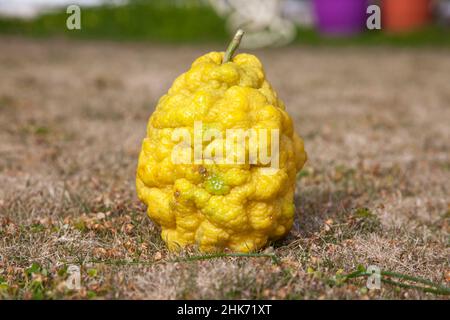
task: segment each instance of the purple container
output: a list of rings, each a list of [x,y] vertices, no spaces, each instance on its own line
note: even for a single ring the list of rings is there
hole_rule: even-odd
[[[329,35],[341,36],[352,35],[362,32],[365,28],[366,18],[367,0],[314,0],[314,7],[316,23],[321,33]]]

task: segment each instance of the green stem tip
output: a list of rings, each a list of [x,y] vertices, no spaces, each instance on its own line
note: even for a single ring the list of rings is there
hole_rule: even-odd
[[[242,38],[244,34],[244,31],[241,29],[239,29],[236,33],[229,45],[224,55],[223,62],[224,63],[230,62],[232,59],[235,52],[239,46]]]

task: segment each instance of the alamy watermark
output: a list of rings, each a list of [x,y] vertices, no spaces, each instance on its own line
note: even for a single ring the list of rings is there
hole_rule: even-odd
[[[381,270],[378,266],[372,265],[370,265],[366,270],[366,272],[372,274],[367,278],[366,287],[370,290],[380,290],[381,288]]]
[[[66,20],[66,26],[68,30],[81,30],[81,10],[80,6],[76,5],[71,5],[67,7],[66,12],[69,16]]]
[[[381,28],[381,8],[377,5],[369,5],[367,8],[366,13],[369,15],[366,21],[366,25],[367,29],[372,30],[380,30]]]
[[[244,46],[253,48],[271,45],[282,45],[287,44],[295,38],[296,31],[294,23],[281,17],[279,0],[264,0],[266,1],[255,0],[251,1],[246,1],[244,6],[241,2],[233,1],[229,3],[220,1],[211,1],[210,4],[220,15],[228,17],[227,24],[230,30],[234,30],[244,25],[247,27],[248,31]],[[66,12],[68,16],[66,20],[66,26],[68,30],[81,30],[81,9],[79,5],[73,4],[67,7]],[[381,8],[377,5],[369,5],[366,10],[367,15],[366,26],[368,30],[381,30]]]
[[[248,129],[226,129],[225,132],[221,130],[203,125],[202,121],[194,121],[193,133],[189,128],[177,128],[173,130],[171,138],[173,142],[177,143],[174,147],[171,154],[171,159],[173,164],[220,164],[241,165],[246,164],[263,166],[267,174],[274,173],[279,168],[280,154],[280,134],[279,129],[254,128]]]
[[[69,265],[67,271],[68,277],[65,282],[67,289],[72,290],[80,290],[81,288],[81,274],[80,267],[75,265]]]

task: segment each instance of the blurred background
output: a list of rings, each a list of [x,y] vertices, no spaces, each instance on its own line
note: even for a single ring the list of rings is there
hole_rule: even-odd
[[[47,36],[61,36],[81,38],[165,42],[225,42],[238,27],[244,27],[247,32],[244,47],[280,46],[292,43],[315,44],[341,44],[448,45],[450,41],[450,0],[245,0],[71,0],[0,0],[0,33],[42,37]],[[65,8],[70,4],[78,4],[82,10],[82,30],[75,31],[65,28],[65,22],[68,16]],[[381,30],[368,30],[366,26],[367,19],[373,12],[367,13],[367,7],[374,4],[381,8]]]
[[[448,234],[450,219],[450,0],[203,0],[0,0],[0,298],[105,298],[272,299],[354,299],[434,299],[433,295],[385,285],[382,290],[366,290],[363,284],[329,285],[329,279],[373,263],[381,268],[441,282],[450,280],[448,260]],[[145,209],[135,195],[136,166],[148,119],[158,102],[179,75],[189,69],[194,60],[210,51],[223,51],[238,26],[246,30],[240,52],[255,53],[262,62],[269,82],[283,101],[295,125],[295,130],[303,137],[309,160],[297,178],[296,222],[288,238],[274,247],[292,277],[266,260],[195,261],[173,265],[159,237],[159,230],[145,218]],[[59,292],[59,277],[52,278],[61,262],[89,267],[88,261],[104,261],[92,276],[82,273],[83,290],[78,293]],[[76,11],[66,12],[68,5],[78,4],[81,9],[81,29],[68,30],[66,22]],[[130,265],[129,261],[156,261],[152,264]]]

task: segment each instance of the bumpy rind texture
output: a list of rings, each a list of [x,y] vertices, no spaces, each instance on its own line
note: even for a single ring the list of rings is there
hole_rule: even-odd
[[[230,62],[222,64],[223,52],[211,52],[197,59],[192,65],[191,69],[177,78],[168,92],[159,101],[155,111],[150,118],[139,158],[136,183],[138,196],[148,207],[148,216],[162,228],[161,237],[172,251],[192,244],[205,252],[229,250],[236,252],[254,251],[266,245],[268,241],[279,239],[288,233],[293,224],[294,214],[294,197],[296,174],[302,167],[306,160],[303,142],[295,132],[291,118],[286,112],[284,104],[278,97],[267,81],[261,62],[253,55],[239,54]],[[177,142],[172,139],[173,132],[178,128],[186,128],[192,133],[195,121],[202,121],[204,127],[218,129],[225,134],[225,130],[238,128],[245,129],[279,129],[279,170],[273,175],[264,174],[261,163],[235,165],[211,163],[191,164],[174,164],[171,155]],[[224,142],[219,138],[210,143]]]

